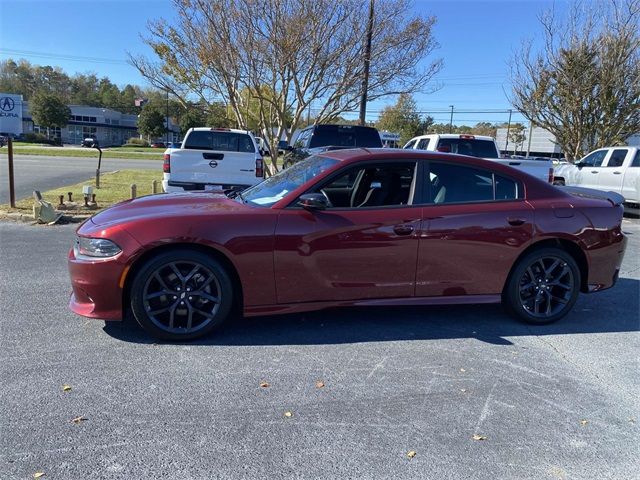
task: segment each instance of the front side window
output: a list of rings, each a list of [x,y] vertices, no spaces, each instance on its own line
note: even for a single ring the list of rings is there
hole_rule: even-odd
[[[326,183],[314,190],[322,194],[330,201],[329,208],[363,208],[386,207],[408,205],[412,204],[414,178],[416,167],[416,162],[395,162],[391,163],[365,165],[351,168]]]
[[[417,140],[413,139],[415,140],[411,140],[402,148],[405,149],[413,149],[415,144],[416,144]]]
[[[522,198],[522,189],[519,183],[511,179],[487,170],[483,170],[465,166],[448,163],[431,162],[429,169],[429,179],[430,203],[440,204],[484,202],[511,200]]]
[[[594,167],[600,167],[603,161],[606,156],[607,152],[606,150],[599,150],[588,155],[580,162],[583,166]]]
[[[619,167],[623,165],[625,159],[627,154],[627,150],[619,149],[615,149],[612,153],[607,164],[607,167]]]
[[[631,167],[640,167],[640,149],[638,149],[632,162]]]

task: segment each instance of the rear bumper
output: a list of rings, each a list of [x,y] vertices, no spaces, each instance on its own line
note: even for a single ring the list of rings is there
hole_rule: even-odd
[[[190,191],[219,190],[221,191],[234,188],[241,188],[243,189],[248,188],[253,185],[247,184],[218,184],[204,183],[182,182],[163,180],[163,188],[165,192],[170,193]]]
[[[607,289],[613,287],[617,281],[624,255],[627,243],[627,237],[620,232],[615,242],[607,246],[589,251],[589,270],[586,294]]]
[[[121,320],[123,315],[123,291],[119,284],[126,266],[118,260],[119,256],[113,258],[101,260],[85,260],[77,259],[72,248],[68,255],[68,265],[72,288],[72,292],[69,302],[69,308],[75,313],[85,317],[109,320]]]

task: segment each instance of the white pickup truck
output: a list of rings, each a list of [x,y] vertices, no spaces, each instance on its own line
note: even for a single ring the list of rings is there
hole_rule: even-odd
[[[593,151],[574,164],[562,164],[556,167],[554,173],[554,184],[558,185],[577,186],[606,191],[611,191],[622,195],[625,200],[625,210],[632,213],[639,213],[640,207],[640,148],[634,147],[621,146],[604,148]]]
[[[539,159],[535,160],[521,159],[501,159],[494,137],[460,134],[428,134],[412,138],[403,148],[407,149],[415,149],[453,153],[481,158],[497,162],[517,169],[548,182],[553,182],[553,164],[551,160]]]
[[[264,178],[264,165],[262,155],[253,135],[245,130],[200,127],[190,129],[186,134],[180,148],[169,148],[164,153],[163,176],[163,188],[165,192],[176,192],[200,190],[215,190],[233,188],[245,188],[261,182]]]

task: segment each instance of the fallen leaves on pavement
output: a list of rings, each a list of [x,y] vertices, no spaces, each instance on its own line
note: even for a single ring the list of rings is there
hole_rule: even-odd
[[[264,381],[263,381],[260,383],[260,387],[265,388],[269,387],[271,385],[268,382]]]
[[[286,411],[284,414],[285,417],[290,418],[294,415],[293,414],[291,411]]]
[[[486,440],[487,438],[486,436],[478,434],[475,434],[472,436],[473,440],[480,441]]]
[[[33,478],[35,479],[43,477],[46,474],[43,472],[37,472],[33,474]]]
[[[62,386],[62,391],[64,392],[68,392],[72,390],[72,387],[69,385],[66,384]]]
[[[581,425],[583,426],[587,424],[588,422],[588,420],[584,419],[583,418],[580,422]]]
[[[323,388],[325,386],[324,382],[320,381],[316,381],[315,386],[318,388]]]
[[[78,424],[84,421],[85,421],[89,420],[85,417],[81,415],[81,416],[76,417],[71,420],[74,423]]]
[[[412,450],[407,453],[407,458],[411,459],[415,457],[416,456],[416,452]]]
[[[463,373],[467,371],[463,368],[460,368],[460,372],[464,372]]]

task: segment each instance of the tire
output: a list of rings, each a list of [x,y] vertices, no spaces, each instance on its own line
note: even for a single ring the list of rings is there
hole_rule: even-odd
[[[503,304],[512,315],[521,320],[531,324],[542,325],[552,323],[566,316],[572,308],[576,301],[580,290],[581,276],[577,263],[569,253],[559,248],[545,248],[531,252],[524,256],[512,270],[503,294]]]
[[[565,186],[565,182],[564,179],[554,179],[553,184],[553,185],[558,186]]]
[[[226,270],[217,260],[202,252],[182,248],[162,253],[150,259],[136,274],[131,286],[130,294],[132,311],[138,323],[151,335],[160,339],[174,341],[182,341],[191,340],[205,336],[221,326],[227,319],[234,303],[232,282]]]

